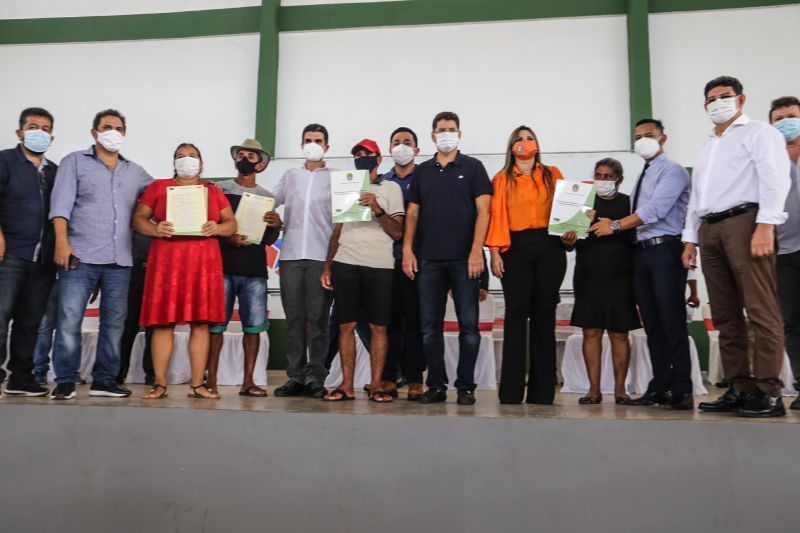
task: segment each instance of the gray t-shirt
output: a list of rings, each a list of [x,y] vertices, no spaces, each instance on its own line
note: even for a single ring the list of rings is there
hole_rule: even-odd
[[[344,223],[339,240],[339,246],[333,261],[354,265],[376,268],[394,269],[393,245],[394,241],[383,229],[373,215],[373,219],[367,222],[356,222]],[[370,191],[375,194],[379,205],[386,212],[386,216],[404,215],[404,203],[402,191],[398,184],[390,181],[382,181],[377,184],[371,184]]]
[[[262,187],[257,185],[253,188],[244,187],[238,184],[234,179],[227,180],[214,183],[225,195],[236,195],[240,196],[245,192],[266,197],[274,197],[274,195]]]

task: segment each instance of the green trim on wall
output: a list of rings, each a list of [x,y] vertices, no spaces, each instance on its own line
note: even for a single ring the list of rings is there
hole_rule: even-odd
[[[650,69],[648,0],[628,0],[627,13],[627,33],[629,88],[629,106],[631,127],[629,131],[633,132],[633,127],[638,120],[652,116],[651,73]],[[631,134],[631,148],[633,142]]]
[[[280,0],[262,0],[262,5],[260,9],[260,38],[256,113],[256,138],[269,153],[274,155],[276,136],[276,120],[278,93],[279,31],[280,9]]]
[[[35,19],[18,19],[0,20],[0,45],[79,42],[116,41],[178,38],[255,33],[259,32],[259,7],[244,7],[212,10],[149,14]]]
[[[586,16],[621,15],[626,12],[626,0],[562,0],[558,2],[547,0],[406,0],[387,2],[372,2],[353,4],[336,4],[289,6],[281,8],[281,31],[301,31],[386,26],[418,25],[515,20]]]

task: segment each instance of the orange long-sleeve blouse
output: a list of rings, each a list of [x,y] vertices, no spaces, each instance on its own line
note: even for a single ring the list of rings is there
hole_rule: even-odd
[[[494,193],[491,200],[490,209],[491,218],[484,245],[504,253],[510,246],[510,232],[548,227],[553,198],[553,190],[548,192],[545,185],[542,165],[537,164],[531,176],[521,173],[515,165],[513,171],[515,184],[510,183],[505,171],[501,170],[493,178]],[[553,185],[564,176],[557,167],[548,166],[552,176]]]

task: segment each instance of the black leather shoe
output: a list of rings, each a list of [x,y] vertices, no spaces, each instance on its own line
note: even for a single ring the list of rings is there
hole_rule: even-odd
[[[668,403],[664,404],[664,409],[675,410],[691,410],[694,408],[693,397],[691,394],[673,394],[670,399]]]
[[[744,406],[740,407],[736,410],[736,415],[741,417],[758,418],[765,418],[785,416],[786,412],[781,397],[775,398],[759,390],[751,396]]]
[[[420,403],[428,404],[433,403],[442,403],[446,401],[447,397],[445,390],[432,389],[428,389],[425,393],[423,393],[419,399]]]
[[[715,401],[709,402],[703,402],[699,403],[698,408],[700,411],[707,412],[733,412],[744,405],[746,401],[746,394],[738,391],[731,386],[722,396]]]
[[[800,410],[800,396],[798,396],[799,397],[795,398],[790,405],[790,409],[795,410]]]
[[[291,380],[288,381],[282,386],[274,390],[274,396],[279,397],[295,397],[305,395],[306,387],[302,384],[296,381]]]
[[[313,398],[321,399],[327,394],[327,390],[324,386],[322,382],[317,381],[313,381],[305,385],[306,391],[306,395]]]
[[[672,396],[671,392],[660,393],[652,391],[649,391],[638,398],[634,399],[628,399],[622,402],[622,405],[635,406],[643,406],[664,405],[668,403]]]
[[[473,391],[469,390],[458,390],[457,395],[457,405],[473,405],[477,402]]]

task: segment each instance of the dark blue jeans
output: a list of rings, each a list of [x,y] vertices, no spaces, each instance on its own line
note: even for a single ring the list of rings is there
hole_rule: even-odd
[[[39,327],[37,339],[33,356],[34,362],[34,375],[37,382],[43,382],[47,380],[47,375],[50,369],[50,357],[53,341],[53,335],[56,323],[58,308],[58,282],[56,281],[51,290],[44,314]]]
[[[459,327],[459,356],[455,386],[459,390],[475,390],[474,371],[480,345],[480,335],[478,327],[479,311],[479,279],[469,279],[467,260],[453,261],[439,261],[419,260],[417,278],[423,346],[428,369],[427,384],[430,389],[446,390],[448,381],[444,360],[444,346],[443,327],[448,288],[452,290]]]
[[[19,383],[28,383],[33,381],[33,372],[34,366],[33,357],[39,326],[43,316],[51,288],[55,280],[55,264],[45,265],[7,255],[0,265],[0,383],[5,379],[6,373],[2,368],[5,363],[9,324],[13,320],[9,349],[10,354],[8,369],[11,375],[9,380]]]
[[[80,381],[81,347],[81,328],[86,306],[92,291],[96,285],[100,284],[100,324],[96,358],[91,379],[99,384],[116,380],[120,367],[121,337],[124,329],[127,312],[127,296],[131,268],[114,265],[96,265],[81,263],[73,270],[61,270],[59,280],[59,307],[53,355],[53,363],[57,383],[76,383]]]

